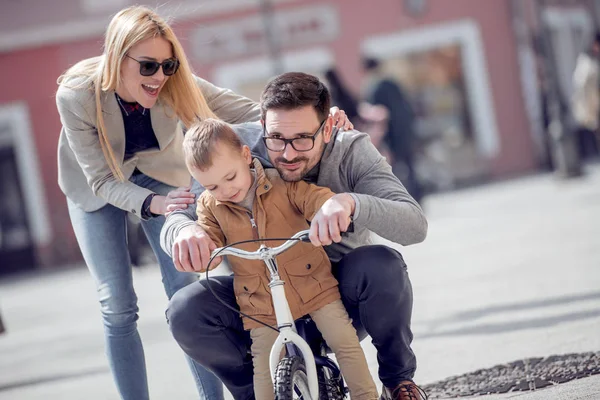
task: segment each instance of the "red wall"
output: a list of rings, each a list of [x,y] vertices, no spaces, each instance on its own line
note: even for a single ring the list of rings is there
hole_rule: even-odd
[[[487,65],[501,145],[500,155],[492,161],[492,170],[497,177],[531,170],[534,166],[533,151],[520,85],[514,36],[512,32],[508,2],[502,1],[442,0],[429,0],[427,14],[420,18],[412,18],[404,15],[401,0],[379,0],[374,8],[374,2],[358,0],[331,0],[331,4],[338,5],[340,21],[340,37],[331,43],[323,43],[331,47],[344,78],[357,92],[362,77],[359,66],[361,41],[370,36],[389,33],[421,26],[459,19],[473,18],[479,27],[485,49],[485,60]],[[101,54],[101,37],[93,40],[26,50],[0,55],[0,64],[3,72],[0,76],[0,104],[23,100],[28,104],[42,171],[42,176],[48,203],[51,226],[54,233],[54,240],[48,248],[39,250],[41,261],[45,266],[70,261],[80,257],[68,216],[64,197],[57,185],[56,149],[61,126],[54,102],[56,78],[67,68],[79,59]],[[190,45],[186,39],[189,29],[199,26],[197,22],[180,24],[176,29],[185,47]],[[279,9],[288,9],[309,4],[323,4],[321,0],[308,0],[301,2],[293,2],[281,5]],[[246,12],[210,18],[202,22],[223,20],[255,13]],[[209,78],[213,65],[196,65],[198,73]]]

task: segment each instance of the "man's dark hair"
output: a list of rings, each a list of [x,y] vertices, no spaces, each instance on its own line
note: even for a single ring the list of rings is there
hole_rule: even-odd
[[[297,72],[289,72],[277,76],[268,83],[262,93],[260,100],[262,118],[264,121],[267,111],[276,109],[291,110],[308,106],[314,107],[318,117],[321,121],[328,117],[330,106],[330,95],[326,86],[316,77],[305,73]]]

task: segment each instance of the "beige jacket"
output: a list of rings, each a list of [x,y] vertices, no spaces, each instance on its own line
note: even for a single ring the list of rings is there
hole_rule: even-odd
[[[324,203],[335,194],[330,189],[302,182],[284,182],[275,169],[264,169],[256,158],[254,164],[258,184],[252,213],[241,206],[233,203],[217,201],[208,191],[203,192],[198,201],[198,224],[204,228],[218,247],[235,242],[256,238],[287,238],[304,229],[308,229],[307,220],[311,220]],[[310,313],[340,298],[337,281],[332,273],[329,258],[322,247],[316,247],[309,243],[299,243],[277,257],[280,278],[285,282],[285,292],[294,319]],[[257,260],[251,261],[229,256],[229,262],[234,273],[234,292],[241,311],[271,325],[276,323],[269,285],[270,276],[263,261]],[[243,317],[245,329],[252,329],[262,325]],[[260,243],[246,243],[238,247],[250,251],[258,249]],[[269,241],[266,245],[274,247],[282,243]],[[252,216],[255,222],[254,227],[251,220]]]
[[[56,93],[56,101],[62,125],[58,148],[58,183],[64,194],[77,205],[87,212],[95,211],[108,203],[141,217],[142,204],[151,191],[127,181],[121,183],[112,173],[103,154],[96,128],[96,108],[93,90],[83,89],[71,89],[61,85]],[[125,137],[123,118],[115,97],[115,92],[102,93],[102,107],[107,135],[126,179],[130,178],[136,166],[143,174],[172,186],[183,186],[189,184],[191,178],[184,162],[182,143],[184,138],[182,127],[173,111],[159,102],[151,110],[151,122],[160,148],[137,153],[124,163]],[[196,76],[197,83],[205,97],[208,105],[219,118],[230,123],[237,123],[255,121],[260,118],[260,110],[258,104],[229,90],[220,88]]]
[[[598,61],[587,53],[582,53],[578,57],[573,77],[573,100],[572,104],[574,117],[577,123],[581,126],[594,131],[598,129],[600,108],[600,86],[599,88],[600,69]]]

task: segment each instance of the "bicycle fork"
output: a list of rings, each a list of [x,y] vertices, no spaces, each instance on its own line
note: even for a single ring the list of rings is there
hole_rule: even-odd
[[[274,258],[266,256],[263,260],[267,266],[271,276],[271,280],[269,286],[271,290],[273,303],[279,334],[270,352],[270,363],[271,379],[275,384],[275,373],[280,360],[280,356],[284,346],[291,356],[297,352],[292,345],[295,345],[304,360],[308,382],[309,389],[311,396],[315,400],[319,398],[318,387],[318,380],[315,360],[311,349],[307,342],[297,333],[292,314],[287,300],[285,296],[284,283],[280,278],[278,272],[277,264]]]

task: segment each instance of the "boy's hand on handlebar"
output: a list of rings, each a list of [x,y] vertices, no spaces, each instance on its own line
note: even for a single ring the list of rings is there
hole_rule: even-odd
[[[211,253],[216,247],[214,242],[200,226],[195,224],[183,228],[178,234],[172,248],[172,255],[174,264],[177,270],[184,272],[205,272],[209,261]],[[221,257],[217,257],[211,265],[211,269],[217,267],[221,262]]]
[[[330,245],[334,242],[338,243],[342,240],[341,233],[346,231],[351,221],[351,217],[354,212],[355,206],[354,198],[349,193],[340,193],[327,200],[312,220],[311,224],[309,237],[313,245],[318,246]]]

